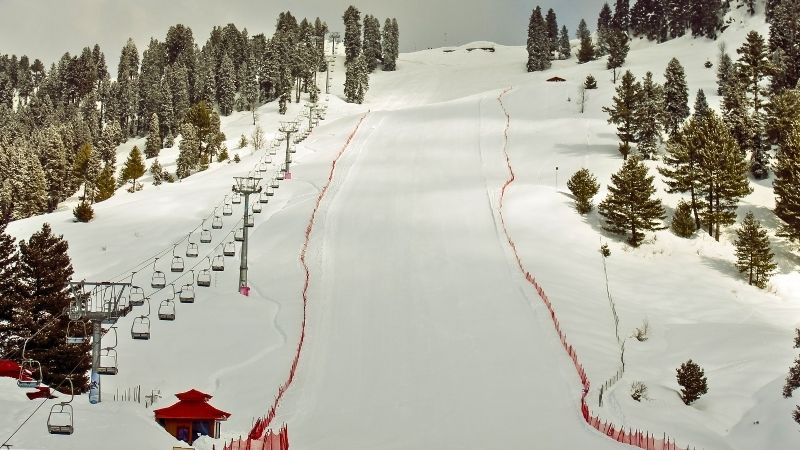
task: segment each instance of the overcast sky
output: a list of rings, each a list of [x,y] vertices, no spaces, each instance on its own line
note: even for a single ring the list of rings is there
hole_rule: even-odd
[[[31,59],[40,58],[48,66],[66,51],[74,54],[84,47],[99,43],[111,68],[116,68],[121,48],[129,36],[133,38],[140,52],[145,48],[151,36],[163,40],[170,24],[182,23],[190,26],[199,45],[205,42],[212,26],[233,23],[240,28],[246,27],[251,35],[261,33],[269,35],[273,32],[278,11],[289,10],[298,18],[307,17],[312,19],[318,16],[327,22],[331,30],[343,32],[342,15],[348,5],[353,4],[364,14],[371,14],[383,20],[387,17],[396,17],[400,28],[400,45],[403,52],[432,47],[461,44],[478,40],[487,40],[509,45],[524,45],[529,14],[537,3],[519,0],[221,0],[0,0],[0,54],[27,54]],[[580,19],[584,17],[592,28],[604,0],[539,0],[544,11],[552,7],[557,14],[559,25],[566,24],[572,37]]]

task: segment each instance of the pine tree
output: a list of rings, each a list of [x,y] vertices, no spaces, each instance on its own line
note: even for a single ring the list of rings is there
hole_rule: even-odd
[[[66,150],[60,137],[54,127],[47,127],[40,136],[40,160],[44,171],[47,184],[47,192],[48,196],[47,209],[48,213],[54,211],[59,202],[63,201],[70,195],[68,182],[69,178],[69,172],[67,167]]]
[[[743,153],[753,148],[753,139],[756,133],[754,129],[754,124],[748,110],[748,102],[741,78],[736,75],[736,71],[734,68],[733,75],[735,75],[726,82],[721,107],[723,120]]]
[[[703,89],[698,89],[695,99],[693,117],[697,118],[701,118],[709,114],[710,109],[708,104]]]
[[[777,91],[787,88],[795,88],[800,78],[800,49],[797,44],[800,40],[800,0],[775,0],[772,7],[768,1],[767,8],[767,16],[770,20],[770,28],[769,45],[771,52],[781,51],[783,64],[781,73],[775,73],[781,83],[773,88]]]
[[[344,42],[346,59],[344,64],[348,65],[362,52],[361,21],[361,12],[352,5],[348,7],[343,16],[345,28]]]
[[[12,148],[11,152],[20,152],[21,159],[18,172],[14,174],[12,180],[14,195],[14,217],[18,219],[25,218],[43,213],[47,210],[48,199],[46,175],[37,156],[29,149],[24,147],[22,148]]]
[[[130,181],[132,185],[130,189],[131,192],[137,190],[137,180],[145,174],[145,164],[140,151],[137,146],[134,146],[129,154],[128,158],[122,168],[120,178],[121,184]]]
[[[672,58],[670,61],[664,74],[664,111],[663,118],[664,130],[671,136],[675,134],[680,128],[680,126],[689,115],[689,89],[686,84],[686,78],[681,63],[676,58]]]
[[[158,115],[153,112],[149,126],[149,133],[146,141],[145,152],[146,159],[153,158],[158,156],[162,147],[162,140],[160,134],[160,129]]]
[[[588,74],[584,82],[584,88],[588,90],[598,89],[597,88],[597,83],[595,77],[594,77],[590,74],[589,76]]]
[[[366,93],[369,87],[368,80],[368,75],[365,58],[359,56],[347,66],[346,73],[345,87],[344,92],[347,102],[362,104]]]
[[[597,35],[596,56],[600,57],[608,54],[609,46],[608,40],[609,38],[609,34],[612,29],[613,14],[607,1],[602,7],[599,14],[597,24]]]
[[[639,154],[646,159],[650,159],[656,152],[657,140],[661,139],[661,116],[663,113],[663,102],[662,87],[653,81],[652,72],[647,72],[642,84],[641,93],[641,100],[638,106],[635,115],[639,118],[636,125],[638,148]]]
[[[116,182],[114,178],[114,174],[115,170],[113,165],[109,164],[106,164],[100,173],[96,182],[97,188],[97,193],[95,197],[95,202],[101,202],[113,196],[116,189]]]
[[[541,13],[541,9],[537,6],[531,16],[529,25],[527,46],[528,52],[528,59],[527,68],[528,72],[539,71],[549,69],[551,65],[550,52],[550,44],[546,25]]]
[[[220,65],[217,88],[217,99],[220,111],[222,115],[226,116],[232,113],[235,105],[236,85],[236,74],[232,60],[225,54]]]
[[[592,43],[591,35],[588,29],[586,22],[582,18],[577,30],[577,37],[580,41],[580,45],[577,57],[580,64],[588,62],[595,58],[594,51],[594,47]]]
[[[19,271],[19,307],[14,310],[15,318],[14,323],[20,327],[18,336],[25,338],[51,321],[55,322],[48,327],[49,332],[40,334],[29,341],[25,355],[40,362],[45,383],[54,386],[61,385],[65,376],[72,373],[72,379],[77,393],[85,392],[87,385],[86,375],[91,364],[91,359],[88,355],[90,344],[66,344],[64,339],[68,318],[60,314],[69,304],[70,298],[69,285],[73,271],[68,253],[68,243],[60,236],[54,236],[49,225],[45,223],[40,231],[33,234],[29,240],[20,242]]]
[[[164,179],[163,174],[164,176],[164,170],[157,158],[156,158],[152,163],[149,171],[152,177],[154,186],[158,186],[163,183]]]
[[[568,31],[566,26],[562,26],[560,35],[559,40],[559,59],[567,59],[571,57],[571,46]]]
[[[612,107],[603,107],[603,111],[609,113],[608,123],[617,125],[617,134],[621,141],[619,149],[624,159],[627,159],[630,149],[630,143],[635,141],[637,120],[636,111],[641,98],[641,86],[635,79],[634,75],[630,71],[626,71],[621,80],[621,84],[616,89],[616,94],[613,98],[614,103]]]
[[[87,223],[91,221],[94,217],[94,211],[90,203],[84,200],[79,203],[73,210],[73,214],[75,218],[78,222]]]
[[[570,179],[567,184],[568,188],[576,198],[576,208],[580,214],[586,214],[591,211],[593,207],[592,202],[592,198],[596,195],[599,190],[599,185],[594,175],[587,169],[584,168],[577,171]]]
[[[781,139],[774,168],[775,178],[773,185],[776,198],[775,214],[782,222],[778,234],[795,242],[800,241],[800,130],[795,124],[789,131],[784,132],[785,137]]]
[[[692,216],[692,212],[691,205],[682,200],[681,200],[676,207],[671,224],[671,228],[675,234],[681,237],[686,238],[692,237],[697,229],[696,225]]]
[[[719,56],[717,72],[718,95],[723,96],[725,95],[727,85],[730,80],[736,76],[736,72],[732,60],[728,54],[724,49],[724,42],[721,46],[720,56]]]
[[[758,32],[752,31],[748,33],[745,43],[736,51],[740,56],[737,64],[738,68],[738,72],[746,82],[747,90],[752,99],[753,114],[757,116],[763,104],[762,98],[765,94],[761,85],[762,80],[770,73],[771,68],[764,39]]]
[[[609,56],[607,63],[607,69],[613,69],[613,82],[616,83],[617,77],[617,69],[621,67],[624,63],[630,48],[629,45],[627,33],[617,30],[611,30],[607,36],[607,40]]]
[[[366,60],[368,73],[372,73],[377,67],[380,59],[382,59],[382,54],[380,25],[380,21],[376,18],[370,15],[366,15],[364,18],[364,30],[363,51]]]
[[[693,36],[702,36],[715,39],[717,30],[721,27],[721,18],[723,11],[722,0],[698,0],[690,2],[690,25]]]
[[[11,218],[10,211],[4,211],[0,217],[0,354],[4,355],[10,351],[10,341],[13,337],[12,321],[13,317],[13,308],[17,302],[18,282],[18,274],[17,269],[18,254],[14,238],[6,233],[7,224]]]
[[[685,34],[688,27],[689,18],[690,0],[666,0],[665,7],[666,24],[670,37],[673,38],[681,37]]]
[[[690,359],[681,365],[677,370],[677,379],[678,383],[681,387],[681,398],[686,405],[690,405],[695,401],[708,392],[707,380],[701,367]]]
[[[399,29],[396,19],[391,20],[387,18],[384,25],[382,46],[383,52],[383,71],[394,71],[397,67],[397,59],[399,55]]]
[[[550,59],[554,59],[556,51],[558,50],[558,37],[559,31],[556,14],[552,8],[550,8],[547,13],[545,17],[545,27],[548,39],[549,45],[549,53]]]
[[[176,164],[176,176],[180,179],[188,177],[197,166],[200,158],[200,148],[201,144],[198,135],[197,127],[189,123],[185,123],[181,128],[182,139],[179,148],[179,155]]]
[[[770,248],[770,244],[767,232],[755,218],[752,212],[748,212],[739,230],[737,230],[736,249],[737,261],[736,266],[740,273],[748,273],[748,281],[750,285],[754,285],[762,289],[766,288],[767,281],[777,267],[773,260],[774,256]]]
[[[783,397],[786,398],[792,397],[793,391],[800,387],[800,357],[797,357],[794,364],[791,368],[790,366],[789,374],[787,375],[786,382],[783,389]]]
[[[664,219],[664,210],[659,199],[652,197],[656,190],[653,184],[654,176],[648,176],[648,169],[637,157],[630,157],[623,165],[620,171],[612,175],[611,182],[608,187],[609,194],[599,205],[598,210],[605,220],[604,229],[611,232],[624,235],[630,232],[628,243],[637,248],[644,239],[644,232],[660,229],[659,222]]]
[[[630,13],[630,5],[629,0],[615,0],[615,7],[614,16],[612,22],[612,26],[616,29],[623,31],[627,31],[629,27]]]

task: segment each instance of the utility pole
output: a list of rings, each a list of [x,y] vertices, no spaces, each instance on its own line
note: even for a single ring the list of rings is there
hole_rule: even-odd
[[[120,301],[126,287],[130,287],[131,283],[91,282],[82,281],[69,283],[73,296],[68,311],[68,319],[73,320],[89,320],[92,324],[92,363],[90,381],[89,400],[91,404],[101,403],[101,384],[99,375],[102,329],[103,324],[112,325],[120,318],[128,314],[133,309],[130,307],[120,308]]]
[[[292,134],[298,132],[298,122],[294,121],[282,121],[280,126],[279,131],[286,134],[286,142],[285,165],[282,171],[285,172],[285,179],[291,179],[290,166],[291,159],[290,156],[290,145],[291,141],[290,139]]]
[[[260,193],[263,188],[259,185],[262,178],[246,177],[233,177],[236,184],[232,186],[232,190],[244,196],[244,205],[243,240],[240,253],[241,255],[239,285],[239,293],[248,297],[250,288],[247,284],[247,277],[248,267],[247,263],[248,247],[248,234],[249,208],[249,195],[256,193]]]
[[[337,41],[340,39],[340,33],[338,32],[331,32],[330,36],[332,43],[332,51],[331,55],[336,55],[336,45]]]

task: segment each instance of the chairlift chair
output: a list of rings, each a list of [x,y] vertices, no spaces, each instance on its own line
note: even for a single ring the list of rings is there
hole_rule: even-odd
[[[224,245],[223,250],[223,255],[227,257],[231,257],[235,256],[235,243],[233,242],[229,242]]]
[[[269,152],[269,155],[272,156],[276,156],[277,152],[277,147],[272,147]]]
[[[238,228],[234,234],[234,240],[238,242],[243,242],[244,240],[243,228]]]
[[[280,181],[284,180],[285,178],[285,173],[282,169],[282,171],[279,171],[276,175],[276,179]]]
[[[252,215],[248,215],[246,219],[245,226],[249,228],[253,228],[254,226],[254,216]]]
[[[108,347],[101,350],[99,366],[97,368],[97,373],[101,375],[118,375],[117,357],[117,353],[115,349],[111,347]]]
[[[186,253],[186,257],[193,258],[194,258],[198,257],[199,253],[199,248],[197,244],[191,241],[191,233],[190,233],[187,239],[187,245],[185,255]]]
[[[232,197],[232,203],[235,204],[241,204],[242,200],[242,197],[240,193],[236,192],[235,192]]]
[[[150,340],[150,320],[148,316],[143,315],[138,317],[134,318],[131,329],[131,338],[135,340]]]
[[[280,181],[276,178],[273,178],[271,182],[271,183],[270,187],[274,189],[275,189],[279,188],[279,184],[278,181]]]
[[[66,334],[66,344],[76,345],[83,344],[88,342],[90,338],[87,330],[86,323],[82,321],[70,320],[67,325]]]
[[[201,287],[210,287],[211,283],[211,274],[209,269],[204,269],[198,274],[197,281],[197,285]]]
[[[266,164],[271,164],[273,161],[271,156],[270,155],[266,155],[264,160]]]
[[[71,379],[67,377],[67,382],[69,380],[71,397],[69,401],[57,403],[51,407],[47,422],[47,427],[50,434],[70,435],[74,433],[73,408],[71,404],[74,398],[74,387]]]
[[[133,284],[133,278],[137,272],[133,272],[131,278],[131,286],[129,290],[129,302],[131,306],[142,306],[144,303],[144,297],[145,299],[144,290],[140,287]]]
[[[184,270],[184,263],[183,259],[175,254],[175,248],[174,246],[173,253],[173,257],[171,263],[171,269],[170,267],[171,272],[176,273],[182,273]]]
[[[232,216],[233,213],[232,206],[233,205],[225,203],[227,204],[223,205],[223,216]]]
[[[269,202],[269,195],[265,192],[267,191],[262,191],[259,195],[259,201],[257,202],[265,204]]]
[[[219,216],[215,216],[212,222],[212,229],[222,229],[223,227],[223,221],[221,217]]]
[[[264,192],[266,195],[266,196],[270,197],[274,196],[274,188],[270,185],[269,185],[265,187]]]
[[[186,284],[182,286],[179,296],[179,301],[182,303],[194,303],[195,298],[194,283],[194,272],[192,269],[192,280]]]
[[[158,312],[158,316],[159,320],[174,321],[176,317],[175,310],[174,295],[173,291],[173,299],[166,299],[161,302],[159,308]]]
[[[164,273],[156,268],[156,264],[159,258],[155,258],[153,267],[154,271],[151,278],[151,287],[155,289],[160,289],[166,287],[166,278]]]
[[[254,202],[251,208],[253,214],[258,214],[262,212],[262,207],[260,202]]]
[[[220,255],[216,255],[212,261],[211,267],[213,271],[217,272],[224,271],[225,267],[224,262],[224,256]]]
[[[265,162],[261,162],[258,167],[258,172],[263,173],[267,172],[268,168],[268,164]]]

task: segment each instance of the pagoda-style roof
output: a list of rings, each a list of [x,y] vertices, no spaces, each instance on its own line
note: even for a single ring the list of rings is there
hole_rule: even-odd
[[[208,401],[212,396],[194,389],[181,393],[175,394],[179,401],[171,406],[154,410],[156,419],[180,419],[203,420],[226,420],[231,414],[216,408],[209,404]]]

